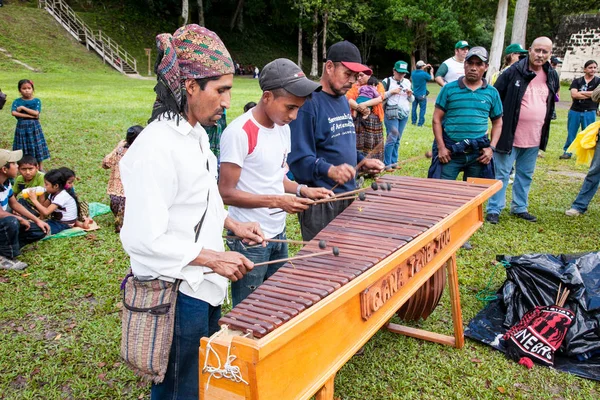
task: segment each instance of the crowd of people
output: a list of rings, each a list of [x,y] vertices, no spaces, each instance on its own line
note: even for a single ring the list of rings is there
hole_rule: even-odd
[[[504,67],[488,82],[484,77],[488,67],[488,50],[458,40],[452,57],[444,61],[435,74],[431,65],[419,59],[409,79],[408,62],[396,61],[388,78],[378,81],[354,44],[344,40],[329,46],[319,82],[310,81],[295,63],[283,58],[272,61],[256,74],[262,93],[256,103],[247,103],[243,114],[226,125],[226,111],[229,107],[234,74],[241,71],[216,33],[196,25],[187,25],[174,33],[158,35],[157,97],[148,126],[129,127],[125,138],[103,159],[102,168],[111,169],[108,190],[117,232],[130,259],[132,273],[141,280],[180,280],[171,353],[164,381],[152,385],[152,399],[198,397],[198,344],[201,337],[214,335],[230,280],[234,305],[240,303],[284,264],[276,261],[287,258],[286,213],[297,214],[303,240],[310,240],[351,204],[351,200],[315,203],[319,200],[356,189],[358,172],[374,175],[397,168],[401,138],[409,119],[419,128],[425,124],[429,80],[443,87],[436,99],[433,120],[431,178],[485,177],[499,179],[503,186],[488,202],[486,221],[496,225],[504,208],[510,172],[515,172],[510,213],[532,223],[538,219],[528,209],[529,192],[539,151],[545,150],[559,90],[558,74],[550,63],[553,42],[545,37],[536,38],[527,51],[517,43],[506,47]],[[14,100],[12,114],[18,119],[13,151],[0,150],[0,180],[5,183],[0,194],[0,228],[12,240],[0,243],[0,255],[14,264],[22,246],[77,224],[80,203],[72,188],[71,173],[64,168],[41,172],[42,162],[50,157],[39,121],[41,102],[33,96],[33,81],[19,81],[22,98]],[[599,94],[596,61],[585,64],[585,75],[571,84],[573,103],[569,116],[568,146],[579,128],[594,122]],[[600,157],[596,154],[581,192],[567,215],[584,214],[600,180]],[[273,262],[266,268],[253,268],[258,262]],[[224,252],[223,229],[230,251]],[[28,197],[16,200],[15,193],[21,192]]]

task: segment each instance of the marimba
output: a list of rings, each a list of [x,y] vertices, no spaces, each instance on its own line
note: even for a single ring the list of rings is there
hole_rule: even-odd
[[[501,188],[501,181],[474,179],[464,182],[389,176],[378,181],[394,185],[391,191],[369,190],[365,201],[355,201],[308,244],[299,251],[298,255],[320,252],[318,242],[323,239],[340,249],[340,256],[326,255],[289,262],[220,320],[220,324],[228,326],[211,338],[203,338],[200,347],[200,399],[250,399],[259,400],[307,399],[316,394],[316,400],[333,399],[333,382],[337,372],[384,324],[391,331],[460,348],[464,345],[455,252],[483,223],[482,203]],[[449,285],[454,336],[448,336],[387,322],[397,313],[404,319],[415,320],[427,316],[439,302],[446,279],[446,269]]]

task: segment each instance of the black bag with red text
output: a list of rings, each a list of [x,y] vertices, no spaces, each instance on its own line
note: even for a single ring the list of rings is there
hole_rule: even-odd
[[[527,312],[523,317],[520,322],[515,325],[504,334],[503,339],[507,341],[505,345],[507,349],[506,353],[507,357],[517,362],[526,357],[537,363],[549,366],[554,366],[554,354],[560,347],[566,336],[568,330],[574,320],[575,316],[573,312],[564,308],[554,305],[550,306],[538,306]]]

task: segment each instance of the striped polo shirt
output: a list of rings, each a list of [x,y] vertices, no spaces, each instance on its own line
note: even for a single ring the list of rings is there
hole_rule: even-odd
[[[498,91],[484,79],[482,86],[473,91],[466,86],[463,81],[464,77],[462,77],[457,80],[446,85],[442,88],[436,100],[436,107],[445,112],[442,122],[442,126],[445,133],[454,141],[461,141],[465,139],[475,139],[487,135],[488,127],[488,119],[494,120],[502,117],[503,112],[502,103]]]

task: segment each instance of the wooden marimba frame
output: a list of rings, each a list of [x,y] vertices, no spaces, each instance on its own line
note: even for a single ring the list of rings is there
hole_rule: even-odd
[[[221,319],[220,323],[230,326],[210,338],[202,338],[199,355],[200,375],[199,399],[235,400],[240,399],[307,399],[314,395],[317,400],[333,400],[335,374],[383,326],[394,332],[459,348],[464,347],[464,341],[455,253],[483,223],[482,203],[502,187],[500,181],[470,178],[469,183],[389,176],[381,180],[393,184],[392,191],[369,191],[365,202],[356,201],[342,213],[297,254],[319,253],[318,241],[325,238],[330,245],[340,247],[340,257],[322,256],[285,265],[250,296]],[[432,311],[441,296],[446,272],[448,278],[454,334],[449,336],[388,322],[396,313],[408,319],[417,319]],[[223,368],[228,358],[238,377],[220,377],[213,373],[217,367]],[[299,281],[294,291],[292,283],[295,276]],[[319,296],[319,289],[327,293]],[[355,244],[362,240],[362,247]]]

